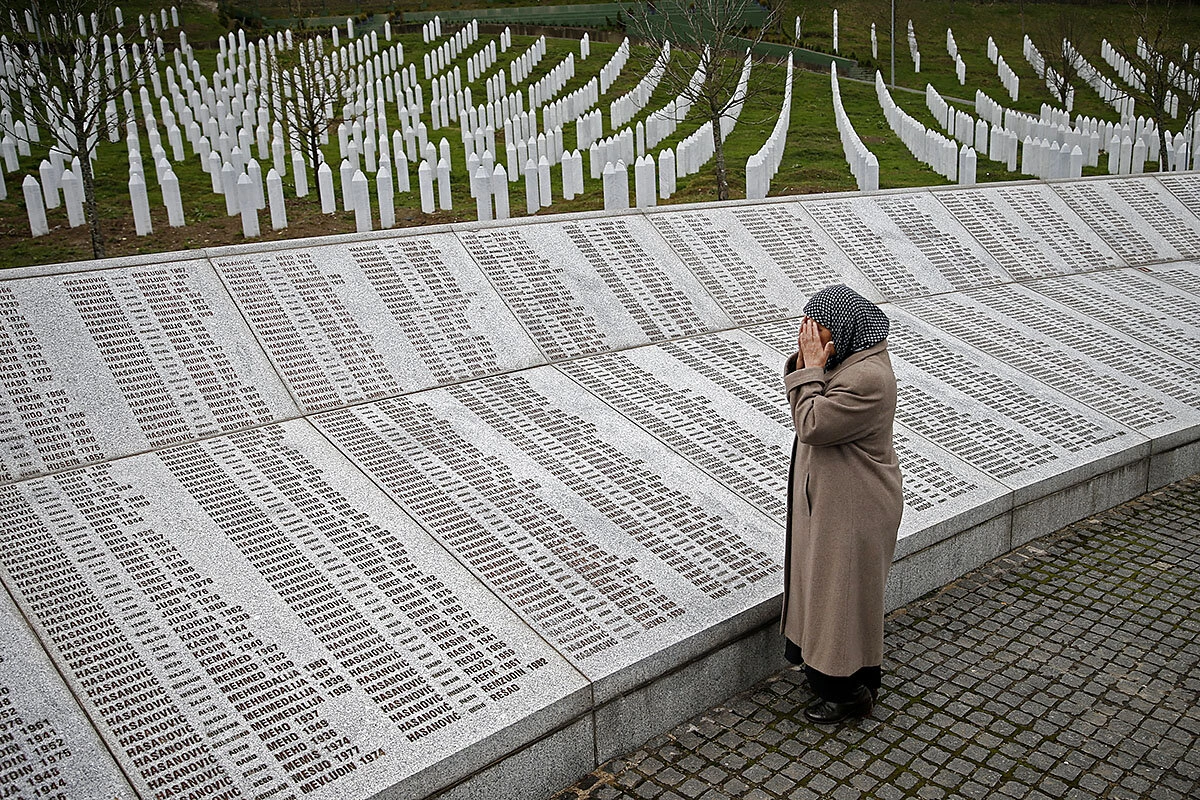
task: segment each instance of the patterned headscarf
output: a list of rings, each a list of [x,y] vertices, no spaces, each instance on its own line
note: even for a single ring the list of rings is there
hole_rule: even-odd
[[[830,330],[836,353],[826,362],[825,371],[831,370],[852,354],[873,347],[887,338],[889,330],[889,321],[885,314],[871,302],[843,284],[836,284],[816,292],[804,307],[804,314]]]

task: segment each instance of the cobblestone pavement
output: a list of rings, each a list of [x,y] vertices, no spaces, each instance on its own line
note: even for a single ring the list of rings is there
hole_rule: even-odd
[[[1199,474],[1042,538],[889,615],[887,619],[883,691],[871,718],[831,729],[808,724],[801,713],[813,697],[798,670],[786,671],[653,740],[641,750],[604,765],[553,800],[652,800],[924,798],[1200,798],[1200,502]]]

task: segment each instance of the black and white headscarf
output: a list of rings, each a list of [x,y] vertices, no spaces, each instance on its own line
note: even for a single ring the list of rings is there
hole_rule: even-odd
[[[804,314],[830,330],[836,353],[826,362],[825,371],[831,370],[852,354],[873,347],[887,338],[890,324],[886,315],[871,302],[844,284],[836,284],[816,292],[804,307]]]

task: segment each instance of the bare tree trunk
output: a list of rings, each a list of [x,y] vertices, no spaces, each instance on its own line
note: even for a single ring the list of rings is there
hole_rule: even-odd
[[[76,147],[81,153],[80,159],[81,183],[84,192],[85,208],[92,246],[93,258],[99,259],[105,257],[105,248],[104,239],[100,224],[95,196],[95,185],[90,156],[87,146],[88,139],[81,122],[77,121],[75,128],[76,143],[81,143]]]
[[[1167,133],[1165,115],[1163,120],[1155,120],[1158,127],[1159,153],[1158,163],[1160,172],[1165,172],[1169,163]]]
[[[710,118],[713,129],[715,152],[715,171],[717,186],[717,195],[719,200],[729,200],[729,194],[722,134],[721,127],[722,109],[710,101]]]

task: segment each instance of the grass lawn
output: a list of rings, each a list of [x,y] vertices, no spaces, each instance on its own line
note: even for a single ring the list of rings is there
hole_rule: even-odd
[[[1098,57],[1101,37],[1116,38],[1127,25],[1128,13],[1122,4],[990,3],[935,0],[897,3],[896,102],[928,128],[936,124],[925,106],[924,87],[928,81],[950,102],[974,115],[974,94],[979,89],[1002,104],[1035,114],[1053,98],[1022,56],[1022,38],[1027,32],[1043,52],[1061,35],[1060,10],[1073,13],[1073,42],[1094,66],[1111,73]],[[212,192],[210,179],[186,143],[187,159],[173,165],[184,198],[186,226],[171,229],[152,170],[148,180],[154,234],[136,237],[127,187],[128,169],[123,142],[100,144],[96,166],[97,197],[109,256],[193,249],[245,241],[239,216],[226,216],[224,198]],[[835,128],[828,72],[796,69],[790,125],[780,170],[771,182],[771,196],[855,190]],[[839,52],[890,78],[888,20],[890,4],[876,0],[846,2],[786,2],[782,25],[768,37],[791,43],[795,15],[804,13],[804,46],[832,51],[832,11],[839,9]],[[86,226],[68,228],[64,207],[47,211],[52,235],[31,238],[21,188],[23,177],[34,173],[46,154],[44,130],[42,147],[21,160],[19,171],[5,176],[9,196],[0,202],[0,266],[13,266],[90,259],[90,240]],[[915,160],[887,125],[872,84],[842,78],[840,86],[846,111],[861,139],[880,161],[880,188],[945,184],[945,180]],[[731,198],[744,197],[746,159],[764,143],[780,113],[785,71],[780,63],[757,65],[751,75],[752,94],[725,146]],[[423,225],[475,219],[475,201],[470,197],[457,124],[429,134],[435,143],[444,136],[450,141],[454,173],[451,209],[428,214],[421,211],[414,163],[410,168],[411,192],[395,195],[397,225]],[[272,232],[269,211],[259,212],[263,240],[353,232],[353,213],[321,214],[311,171],[307,198],[294,198],[292,176],[284,179],[289,228]],[[589,82],[617,49],[614,44],[593,39],[590,59],[580,61],[578,39],[547,39],[547,55],[520,88],[527,88],[574,52],[577,77],[555,96],[560,97]],[[220,24],[212,9],[190,0],[180,7],[188,37],[206,74],[215,70]],[[376,26],[393,11],[468,7],[452,0],[372,5],[329,1],[306,4],[314,15],[345,16],[374,12]],[[612,135],[608,104],[637,85],[657,53],[635,46],[633,58],[596,107],[603,111],[605,135]],[[602,182],[592,179],[584,153],[585,194],[570,201],[561,201],[561,169],[553,168],[555,204],[541,213],[602,209]],[[687,203],[717,199],[712,161],[699,173],[678,179],[677,191],[667,203]],[[1021,81],[1020,100],[1011,103],[986,53],[989,34]],[[1087,86],[1076,90],[1075,113],[1115,120],[1118,116]],[[693,133],[704,120],[696,107],[673,135],[652,149],[655,155]],[[950,26],[967,67],[967,83],[960,87],[944,43]],[[396,34],[408,60],[420,65],[422,54],[432,49],[415,33]],[[978,172],[980,182],[1024,178],[981,156]],[[536,39],[514,35],[512,45],[488,74],[504,69]],[[904,32],[911,18],[922,55],[922,72],[914,73]],[[510,183],[509,205],[513,216],[525,215],[524,179]],[[664,81],[630,127],[672,98]],[[122,5],[127,21],[160,5],[129,2]],[[268,2],[240,4],[268,18],[285,14]],[[337,176],[340,159],[334,134],[324,155]],[[673,59],[690,72],[696,57],[676,50]],[[870,23],[876,23],[880,58],[871,58]],[[573,122],[564,127],[563,144],[573,149],[576,138]],[[487,97],[483,79],[471,84],[476,103]],[[497,35],[481,31],[479,41],[466,50],[472,54]],[[1184,9],[1191,17],[1200,40],[1200,8]],[[497,163],[505,163],[502,132],[498,133]],[[150,170],[148,142],[142,130],[143,161]],[[177,31],[163,39],[178,44]],[[259,160],[265,176],[270,158]]]

